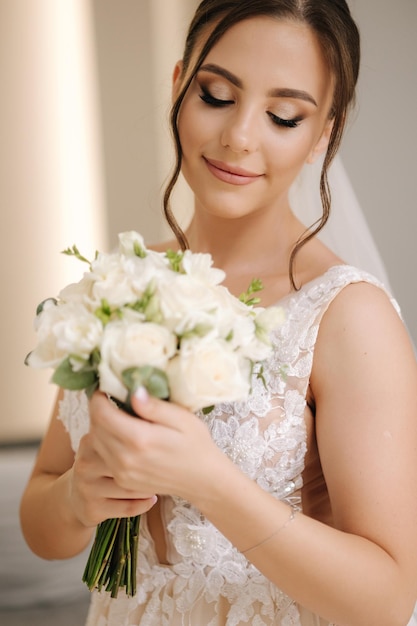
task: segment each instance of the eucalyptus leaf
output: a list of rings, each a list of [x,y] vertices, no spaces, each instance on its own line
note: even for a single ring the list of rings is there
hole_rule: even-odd
[[[128,368],[122,372],[122,379],[129,391],[130,396],[140,387],[145,387],[150,395],[162,399],[169,399],[169,388],[167,376],[163,370],[152,366],[142,366],[136,367]]]
[[[62,361],[55,371],[52,377],[52,382],[65,389],[72,390],[81,390],[90,388],[97,383],[97,375],[95,371],[91,370],[91,368],[82,369],[78,371],[74,371],[71,364],[71,358],[68,357]]]

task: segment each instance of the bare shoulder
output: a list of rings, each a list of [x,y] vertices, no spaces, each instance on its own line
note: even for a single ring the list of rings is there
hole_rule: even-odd
[[[401,563],[408,578],[416,576],[417,538],[415,532],[415,521],[417,514],[417,502],[415,498],[415,482],[417,475],[417,364],[411,340],[401,319],[387,294],[381,289],[369,283],[363,282],[348,285],[336,296],[323,317],[316,343],[311,380],[311,389],[315,405],[315,430],[321,465],[328,490],[335,527],[371,539]]]
[[[374,367],[378,364],[385,363],[385,369],[397,368],[410,368],[415,371],[416,361],[411,340],[397,309],[388,294],[382,289],[370,283],[360,282],[347,285],[334,299],[323,317],[317,341],[315,359],[315,374],[325,373],[331,362],[333,368],[354,368],[372,363]]]
[[[341,345],[346,338],[351,346],[355,346],[358,342],[363,345],[372,345],[372,342],[383,340],[380,348],[398,345],[398,340],[412,346],[407,332],[396,305],[387,292],[374,284],[366,282],[359,282],[350,284],[343,288],[333,300],[323,318],[320,331],[323,338],[320,344],[325,343],[324,338],[329,335]]]

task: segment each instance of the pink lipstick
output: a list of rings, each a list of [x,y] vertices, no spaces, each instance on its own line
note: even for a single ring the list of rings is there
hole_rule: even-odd
[[[240,167],[231,165],[223,162],[203,157],[208,169],[215,177],[223,182],[235,185],[245,185],[250,184],[259,179],[262,175],[244,169]]]

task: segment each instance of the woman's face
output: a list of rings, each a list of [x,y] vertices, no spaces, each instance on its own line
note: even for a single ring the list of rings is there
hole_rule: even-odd
[[[209,52],[185,97],[180,111],[178,126],[183,153],[182,172],[195,195],[196,209],[225,217],[241,217],[256,211],[274,209],[287,202],[288,190],[304,163],[312,160],[326,149],[331,129],[329,114],[332,99],[333,83],[315,36],[307,26],[296,22],[275,20],[267,17],[257,17],[238,23],[229,30]],[[174,89],[180,89],[180,65],[176,70]]]

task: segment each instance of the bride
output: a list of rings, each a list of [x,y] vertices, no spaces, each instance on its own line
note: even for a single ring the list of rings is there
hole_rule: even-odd
[[[31,548],[45,558],[70,558],[90,542],[95,526],[104,519],[141,514],[137,596],[112,598],[104,591],[94,591],[87,626],[276,626],[406,626],[417,596],[417,502],[414,494],[417,476],[417,366],[413,349],[381,269],[320,241],[330,202],[325,174],[338,148],[359,70],[359,35],[345,0],[202,0],[190,25],[183,57],[174,70],[172,125],[177,153],[176,169],[165,194],[165,211],[176,238],[160,247],[209,252],[226,274],[226,286],[238,296],[255,276],[263,279],[262,305],[281,304],[286,322],[271,334],[274,356],[263,365],[264,383],[254,375],[252,393],[245,403],[219,404],[208,415],[195,415],[175,403],[158,401],[141,388],[130,400],[140,420],[130,417],[98,392],[88,401],[81,392],[59,392],[55,410],[21,505],[22,529]],[[322,158],[319,183],[300,183],[309,197],[312,184],[320,187],[321,213],[299,219],[291,209],[290,189],[297,197],[298,174],[309,176]],[[168,200],[181,170],[194,194],[194,215],[185,234],[177,225]],[[348,199],[343,170],[337,161],[332,174],[352,221],[353,198]],[[356,222],[374,258],[359,210]],[[335,229],[345,240],[346,232],[334,219]],[[334,213],[344,213],[336,197]],[[318,227],[305,229],[319,218]],[[300,208],[308,208],[303,194]]]

